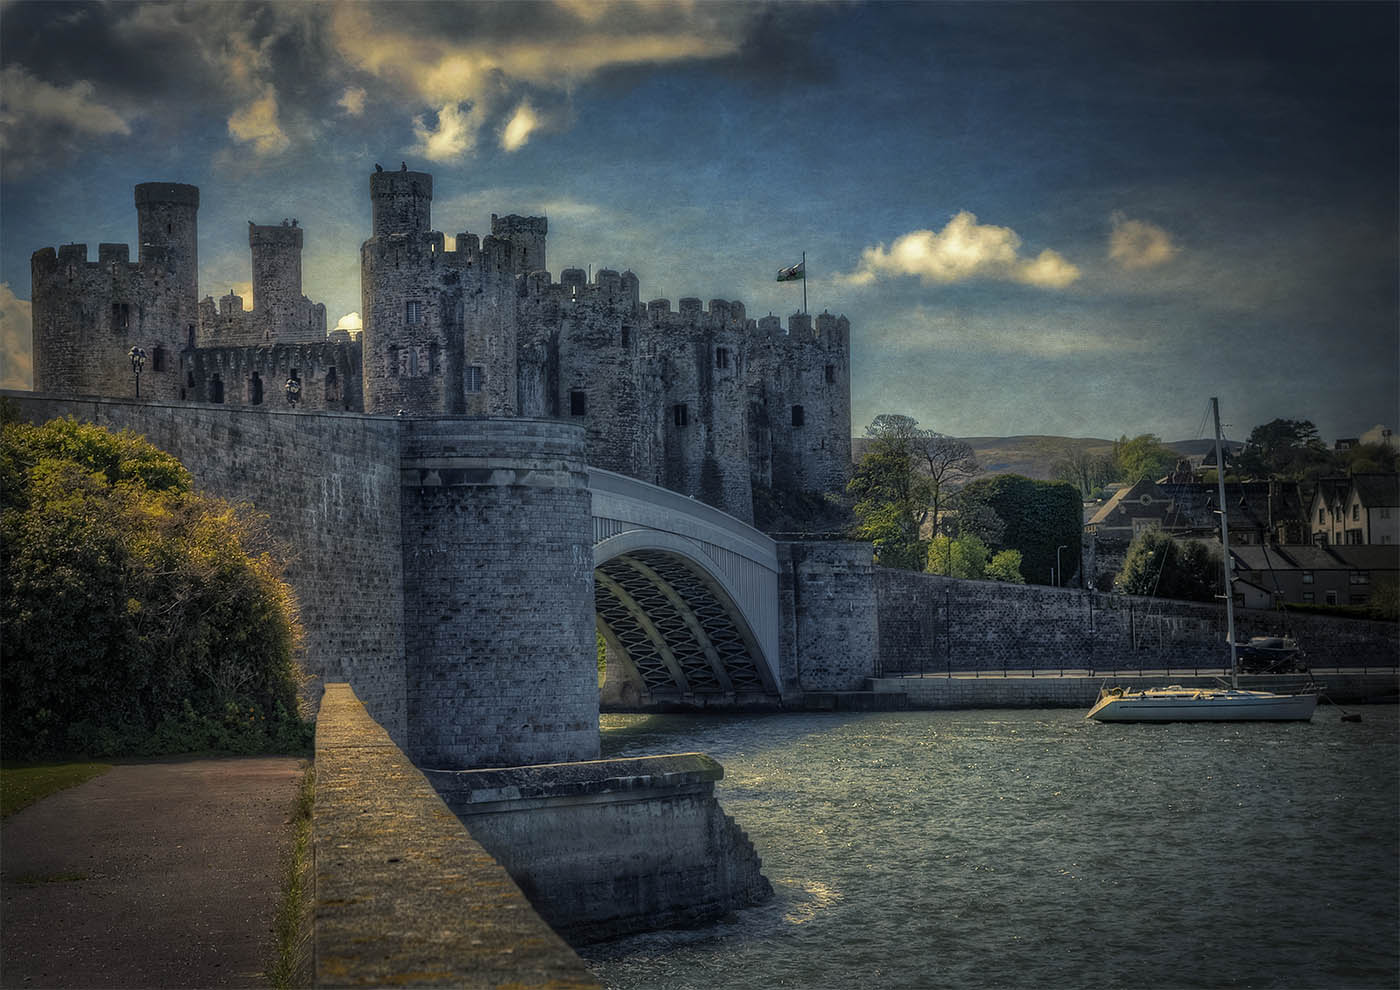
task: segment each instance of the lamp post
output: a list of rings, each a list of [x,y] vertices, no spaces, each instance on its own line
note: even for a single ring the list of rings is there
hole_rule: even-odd
[[[285,384],[285,389],[288,403],[290,407],[295,408],[299,399],[301,388],[301,382],[296,378],[288,378]]]
[[[1068,548],[1067,545],[1061,545],[1057,547],[1056,556],[1056,571],[1057,579],[1056,586],[1063,587],[1063,578],[1062,569],[1060,561],[1060,552]]]
[[[139,380],[142,369],[147,358],[147,354],[144,349],[137,346],[133,346],[128,353],[135,379],[135,390],[136,398],[139,399]]]

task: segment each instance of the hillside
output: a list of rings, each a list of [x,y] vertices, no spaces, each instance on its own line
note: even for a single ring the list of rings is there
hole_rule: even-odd
[[[972,446],[984,474],[1018,474],[1038,480],[1053,480],[1052,465],[1070,449],[1084,450],[1093,455],[1111,455],[1115,441],[1101,438],[1076,438],[1041,435],[1024,435],[1008,437],[961,437]],[[1165,445],[1198,462],[1213,446],[1213,439],[1196,439],[1169,442]],[[864,452],[868,438],[853,438],[853,458],[858,462]],[[1228,442],[1236,450],[1240,445],[1236,442]]]

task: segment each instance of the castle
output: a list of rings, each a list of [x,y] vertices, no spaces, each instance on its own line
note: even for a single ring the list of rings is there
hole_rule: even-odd
[[[431,222],[432,176],[405,168],[371,174],[372,232],[361,248],[362,336],[326,329],[326,308],[301,294],[302,227],[295,221],[249,226],[255,310],[231,292],[216,302],[197,296],[197,187],[172,183],[141,183],[135,191],[140,249],[135,263],[124,244],[101,244],[94,264],[82,243],[42,249],[32,256],[35,389],[42,392],[120,397],[133,393],[128,351],[138,345],[150,355],[139,385],[149,399],[287,408],[291,392],[301,409],[395,415],[552,418],[583,426],[588,464],[681,491],[747,521],[753,519],[753,485],[838,493],[844,486],[851,458],[849,324],[845,316],[793,314],[784,328],[776,316],[750,320],[741,301],[688,299],[641,302],[639,280],[631,271],[564,269],[556,283],[546,267],[547,218],[492,215],[490,234],[457,233],[452,251]]]

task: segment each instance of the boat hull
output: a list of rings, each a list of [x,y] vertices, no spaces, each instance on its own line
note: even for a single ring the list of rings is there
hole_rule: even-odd
[[[1140,691],[1105,691],[1086,717],[1103,722],[1306,721],[1311,719],[1318,700],[1316,694],[1280,695],[1269,692],[1216,689],[1165,688]]]

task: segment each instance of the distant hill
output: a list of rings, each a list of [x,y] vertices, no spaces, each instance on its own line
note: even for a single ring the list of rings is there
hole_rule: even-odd
[[[972,446],[984,475],[1017,474],[1040,480],[1053,480],[1052,465],[1070,449],[1083,450],[1094,455],[1112,455],[1114,441],[1100,438],[1076,438],[1040,435],[1025,435],[1008,437],[961,437]],[[1205,454],[1213,449],[1213,439],[1190,440],[1167,442],[1167,446],[1198,463]],[[868,438],[853,438],[853,458],[858,461],[864,454]],[[1241,444],[1229,440],[1229,447],[1237,450]]]

